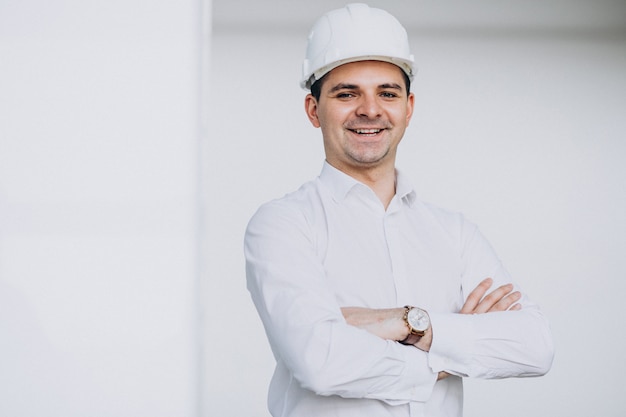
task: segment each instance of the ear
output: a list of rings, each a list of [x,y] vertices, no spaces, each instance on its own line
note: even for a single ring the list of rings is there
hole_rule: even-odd
[[[414,104],[415,98],[414,93],[410,93],[408,97],[407,106],[407,115],[406,122],[407,126],[408,126],[412,117],[414,108]]]
[[[305,111],[312,125],[317,128],[321,127],[319,120],[317,112],[318,106],[318,102],[312,94],[308,94],[305,98]]]

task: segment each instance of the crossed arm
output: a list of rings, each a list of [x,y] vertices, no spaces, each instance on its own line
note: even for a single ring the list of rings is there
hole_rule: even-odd
[[[408,336],[409,330],[403,319],[405,308],[379,309],[373,309],[358,307],[342,307],[342,312],[348,324],[365,330],[384,339],[398,341],[403,340]],[[513,290],[513,284],[503,285],[488,293],[494,282],[490,277],[480,283],[469,295],[459,313],[464,314],[479,314],[509,310],[516,311],[521,309],[521,305],[517,303],[521,297],[521,293]],[[433,337],[433,332],[430,327],[424,335],[414,346],[426,352],[429,352]],[[438,378],[443,379],[449,375],[445,372],[440,372]]]

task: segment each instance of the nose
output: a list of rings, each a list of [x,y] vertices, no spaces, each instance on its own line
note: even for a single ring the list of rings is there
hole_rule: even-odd
[[[382,108],[379,103],[378,98],[375,94],[365,94],[360,97],[359,105],[356,110],[358,116],[362,117],[373,118],[379,118],[382,114]]]

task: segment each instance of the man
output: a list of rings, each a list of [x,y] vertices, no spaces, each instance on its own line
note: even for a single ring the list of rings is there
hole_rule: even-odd
[[[274,417],[381,416],[462,416],[462,377],[497,378],[545,375],[551,366],[553,351],[549,327],[538,307],[514,285],[489,244],[474,225],[461,216],[419,201],[406,178],[395,168],[396,151],[413,113],[414,95],[410,93],[413,65],[405,29],[389,13],[357,3],[325,14],[312,28],[301,86],[312,89],[305,99],[305,111],[313,126],[321,129],[326,157],[320,176],[287,196],[262,206],[249,222],[245,242],[248,287],[265,329],[277,363],[269,394],[269,410]]]

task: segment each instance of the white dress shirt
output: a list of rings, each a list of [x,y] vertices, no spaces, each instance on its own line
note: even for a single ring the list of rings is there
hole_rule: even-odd
[[[537,376],[546,373],[551,366],[553,351],[549,327],[538,307],[523,293],[522,310],[472,315],[458,314],[468,294],[486,277],[494,278],[494,288],[512,281],[491,247],[475,226],[460,215],[434,207],[419,200],[402,174],[397,173],[396,194],[386,210],[371,189],[325,163],[320,176],[289,195],[263,205],[251,219],[244,237],[248,288],[264,326],[277,364],[269,392],[269,409],[273,417],[462,416],[462,377],[495,378]],[[383,339],[346,323],[339,307],[393,308],[406,305],[419,306],[430,313],[433,335],[430,352]],[[436,382],[438,371],[446,371],[455,375]]]

